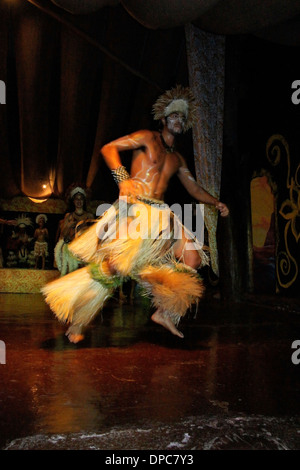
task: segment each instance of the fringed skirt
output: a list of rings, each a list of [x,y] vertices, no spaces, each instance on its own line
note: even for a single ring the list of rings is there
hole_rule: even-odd
[[[109,208],[97,222],[69,244],[69,249],[73,255],[86,264],[86,266],[46,285],[42,290],[49,305],[59,320],[81,327],[86,326],[95,316],[117,287],[127,278],[134,279],[143,287],[143,291],[150,297],[154,306],[159,308],[177,324],[191,306],[196,303],[203,293],[203,285],[196,271],[175,258],[173,250],[174,243],[183,236],[199,252],[203,266],[209,263],[202,246],[164,202],[142,198],[130,200],[120,198]]]
[[[69,249],[69,244],[64,241],[64,239],[60,239],[55,246],[54,251],[54,257],[56,266],[60,272],[62,277],[63,276],[78,269],[82,264],[79,259],[72,254]]]

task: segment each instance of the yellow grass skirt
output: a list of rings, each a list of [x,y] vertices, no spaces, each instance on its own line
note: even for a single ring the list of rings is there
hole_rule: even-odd
[[[81,327],[87,326],[121,282],[128,277],[136,280],[151,299],[154,306],[163,309],[165,315],[170,316],[176,325],[186,312],[203,294],[203,285],[196,271],[176,259],[173,252],[173,244],[184,229],[185,235],[190,238],[201,257],[203,266],[209,263],[201,245],[181,223],[178,217],[163,203],[150,204],[141,200],[125,201],[120,198],[105,213],[97,222],[69,244],[70,252],[87,265],[46,285],[42,290],[46,301],[59,320]],[[112,269],[115,274],[111,275]]]

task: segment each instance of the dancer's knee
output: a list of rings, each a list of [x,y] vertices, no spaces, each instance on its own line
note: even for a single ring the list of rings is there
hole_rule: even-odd
[[[201,258],[198,252],[193,250],[186,250],[179,256],[177,256],[178,259],[188,266],[196,270],[201,266],[202,262]]]
[[[197,252],[193,252],[189,253],[187,252],[184,257],[185,259],[185,264],[186,264],[192,268],[197,270],[201,265],[201,258]]]

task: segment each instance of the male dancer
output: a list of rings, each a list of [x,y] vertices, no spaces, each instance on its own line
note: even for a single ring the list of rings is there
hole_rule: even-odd
[[[74,240],[70,246],[72,252],[94,267],[89,270],[94,282],[98,281],[105,290],[100,291],[86,278],[86,272],[76,280],[86,282],[86,287],[82,287],[80,302],[70,298],[66,305],[59,300],[59,296],[66,286],[53,284],[44,289],[48,303],[61,320],[72,322],[67,334],[71,342],[77,342],[83,338],[82,329],[94,316],[115,286],[112,280],[128,276],[135,279],[148,289],[149,294],[154,298],[154,304],[157,308],[151,319],[167,329],[173,334],[183,338],[183,334],[177,328],[177,324],[189,306],[197,301],[203,290],[199,282],[194,283],[196,270],[207,263],[201,244],[193,238],[192,234],[173,217],[169,225],[177,228],[176,236],[167,241],[158,236],[154,243],[147,243],[142,236],[137,240],[128,239],[123,242],[117,235],[115,240],[109,241],[108,236],[104,234],[104,225],[109,225],[112,219],[109,213],[104,219],[99,221],[93,236],[91,230]],[[226,205],[211,195],[196,182],[189,170],[183,157],[175,148],[175,137],[193,126],[195,118],[195,101],[190,89],[178,86],[162,94],[153,106],[154,119],[161,121],[162,131],[141,130],[115,140],[103,146],[101,152],[119,188],[120,199],[125,198],[150,212],[152,206],[158,207],[157,216],[151,223],[157,224],[161,213],[166,212],[163,200],[170,178],[175,174],[191,196],[199,202],[214,205],[223,217],[227,216],[229,211]],[[122,164],[120,152],[131,149],[133,153],[130,175]],[[119,226],[128,225],[131,220],[127,211],[123,215],[119,202],[114,207],[117,211]],[[93,302],[83,301],[86,289],[89,293],[89,299],[94,288]],[[150,220],[147,213],[145,219]],[[167,267],[171,255],[172,260]],[[112,211],[114,218],[117,213]]]

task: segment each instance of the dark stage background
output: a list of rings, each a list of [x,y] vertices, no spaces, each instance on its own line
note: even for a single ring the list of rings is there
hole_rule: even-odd
[[[99,154],[100,147],[112,139],[141,128],[153,126],[151,111],[153,102],[163,90],[177,83],[188,84],[184,32],[183,28],[160,31],[149,31],[133,19],[122,7],[106,8],[95,14],[75,18],[67,14],[62,14],[69,26],[44,13],[32,5],[22,0],[10,5],[6,2],[1,2],[0,28],[2,45],[0,75],[7,85],[7,105],[1,109],[2,169],[0,183],[2,197],[11,197],[21,193],[27,196],[40,197],[50,195],[63,196],[68,186],[75,182],[91,188],[93,198],[112,201],[117,195],[117,189]],[[112,57],[102,52],[101,45],[108,50]],[[130,158],[124,161],[130,166]],[[139,71],[141,78],[134,72]],[[48,188],[42,189],[44,183]]]
[[[159,29],[160,25],[148,19],[144,21],[117,2],[86,14],[71,14],[48,0],[29,2],[22,0],[11,2],[0,0],[0,79],[6,83],[6,105],[0,106],[1,160],[0,183],[0,198],[7,200],[20,195],[38,198],[63,198],[66,190],[74,182],[90,188],[92,199],[112,202],[117,196],[117,188],[99,153],[101,146],[112,139],[143,127],[154,128],[151,113],[152,104],[162,91],[178,83],[189,85],[183,21],[177,19]],[[253,278],[252,215],[256,208],[251,206],[250,183],[255,176],[267,175],[275,200],[275,234],[274,286],[269,293],[297,298],[299,290],[299,132],[300,105],[292,103],[292,82],[300,78],[299,51],[300,44],[297,2],[243,2],[243,8],[233,8],[241,2],[231,1],[218,3],[212,10],[195,19],[194,24],[210,32],[226,35],[224,142],[221,199],[229,205],[231,212],[229,219],[219,223],[218,240],[223,295],[238,298],[244,293],[254,291],[258,281]],[[194,172],[192,132],[182,137],[180,147],[190,168]],[[167,202],[190,202],[185,190],[173,181],[167,194]],[[125,165],[130,166],[130,154],[124,157]],[[170,15],[178,10],[170,8]]]
[[[236,269],[231,272],[240,291],[252,290],[295,297],[299,297],[300,281],[298,267],[300,257],[299,246],[299,206],[300,202],[299,193],[300,144],[299,139],[300,105],[292,103],[292,96],[296,90],[292,88],[292,83],[300,77],[300,66],[297,60],[299,48],[271,42],[249,36],[227,38],[227,60],[225,96],[223,171],[223,197],[228,201],[231,208],[231,226],[230,239],[235,248],[230,247]],[[275,254],[272,267],[273,285],[263,288],[269,268],[266,255],[258,269],[259,277],[255,278],[253,267],[256,261],[252,248],[252,238],[253,234],[252,219],[264,203],[263,199],[251,206],[250,184],[253,178],[266,175],[274,200],[273,231]],[[225,261],[230,262],[228,254]]]

